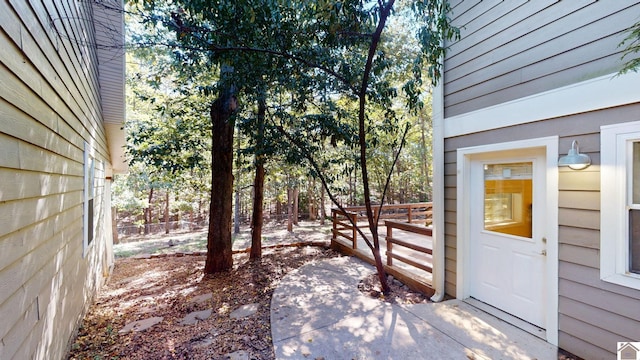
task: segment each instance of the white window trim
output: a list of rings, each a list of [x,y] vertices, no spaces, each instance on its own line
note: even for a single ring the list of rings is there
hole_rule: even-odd
[[[89,231],[93,232],[95,227],[95,214],[94,217],[94,226],[90,229],[89,222],[89,205],[91,199],[95,198],[95,159],[91,153],[93,150],[87,142],[85,142],[84,149],[84,162],[83,169],[84,167],[83,204],[83,257],[87,257],[86,256],[90,247],[95,241],[89,242]],[[94,236],[93,240],[95,240],[95,233]],[[94,212],[95,210],[95,203],[94,205]]]
[[[614,73],[510,101],[459,115],[448,117],[442,121],[443,135],[446,138],[533,122],[541,120],[635,103],[640,101],[640,93],[637,89],[640,81],[640,72],[630,72],[622,75]]]
[[[627,173],[630,152],[629,147],[630,141],[640,139],[640,121],[601,127],[601,206],[600,253],[600,278],[604,281],[631,288],[640,290],[640,275],[631,273],[627,271],[629,264],[628,251],[627,197],[630,192],[630,186]]]

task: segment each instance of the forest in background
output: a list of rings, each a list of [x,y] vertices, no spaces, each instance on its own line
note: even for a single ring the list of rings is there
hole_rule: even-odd
[[[126,151],[130,168],[128,174],[116,175],[113,190],[117,224],[120,236],[169,230],[178,227],[183,228],[206,227],[211,189],[211,125],[208,111],[214,95],[191,89],[193,83],[170,65],[173,60],[167,50],[131,47],[127,54],[127,119],[125,125],[127,136]],[[234,220],[236,227],[249,222],[252,212],[256,155],[265,157],[265,182],[263,208],[265,221],[284,221],[292,214],[291,219],[323,219],[332,206],[316,174],[308,165],[278,147],[277,138],[273,139],[268,154],[257,155],[253,126],[259,110],[257,105],[245,105],[238,110],[234,136]],[[394,126],[389,126],[388,109],[372,107],[366,113],[376,132],[375,145],[370,148],[368,155],[372,199],[375,203],[383,192],[387,176],[394,159],[398,155],[384,203],[405,203],[431,201],[431,117],[429,84],[425,84],[420,103],[425,105],[411,111],[405,106],[405,100],[400,95],[390,104],[396,117]],[[363,205],[361,175],[357,161],[343,161],[358,157],[355,145],[329,137],[321,151],[324,159],[335,159],[328,170],[331,188],[342,206]],[[412,62],[420,48],[406,18],[399,16],[391,19],[386,36],[395,39],[384,43],[394,71],[392,86],[399,87],[412,76]],[[330,94],[334,103],[345,113],[353,113],[354,103],[347,96]],[[145,31],[130,14],[127,20],[128,41],[133,41]],[[266,117],[274,114],[291,96],[283,92],[279,95],[280,101],[267,105]],[[409,125],[404,149],[398,154],[397,138],[401,129],[400,125]]]

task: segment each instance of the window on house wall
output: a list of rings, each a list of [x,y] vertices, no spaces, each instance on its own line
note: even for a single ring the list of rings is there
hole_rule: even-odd
[[[629,206],[629,214],[628,218],[629,224],[629,271],[636,274],[640,274],[640,139],[637,141],[631,141],[632,150],[631,169],[628,171],[629,181],[631,185],[631,200]]]
[[[640,289],[640,121],[615,125],[601,127],[601,252],[601,278],[606,281],[633,288]]]
[[[95,231],[94,228],[94,210],[95,188],[95,160],[91,153],[91,149],[88,143],[85,143],[84,156],[84,181],[83,204],[83,254],[86,255],[87,250],[94,238]]]

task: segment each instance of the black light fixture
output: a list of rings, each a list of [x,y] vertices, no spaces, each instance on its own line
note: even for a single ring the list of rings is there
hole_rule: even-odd
[[[571,148],[566,156],[561,156],[558,162],[558,166],[567,166],[575,170],[581,170],[586,168],[591,164],[591,160],[589,156],[585,154],[580,154],[579,149],[578,143],[575,139],[572,143]]]

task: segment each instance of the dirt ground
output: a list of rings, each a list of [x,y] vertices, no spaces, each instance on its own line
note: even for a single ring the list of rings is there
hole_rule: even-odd
[[[114,360],[119,359],[274,359],[270,323],[270,308],[271,296],[282,278],[289,272],[311,261],[341,256],[329,248],[328,227],[319,227],[312,223],[302,224],[291,235],[278,226],[270,226],[265,229],[263,242],[270,248],[264,249],[262,261],[250,262],[247,253],[238,251],[234,256],[234,268],[228,272],[205,276],[203,272],[205,257],[197,254],[205,250],[201,232],[174,234],[133,241],[125,241],[114,249],[118,257],[112,274],[85,316],[69,354],[68,359]],[[423,295],[411,291],[396,280],[389,282],[393,291],[385,297],[381,295],[378,278],[374,275],[363,280],[358,287],[362,292],[383,301],[399,303],[416,303],[428,301]],[[247,316],[235,317],[229,316],[246,305],[257,311]],[[249,229],[234,240],[234,249],[245,245]],[[127,324],[143,320],[131,331],[125,331]],[[144,321],[153,320],[159,321],[145,329]],[[558,359],[575,359],[564,353],[559,355]],[[282,246],[293,243],[297,246]]]
[[[117,258],[113,273],[86,315],[69,354],[69,359],[225,359],[242,353],[250,359],[274,359],[270,323],[270,301],[274,290],[284,275],[310,261],[341,256],[328,248],[329,243],[328,226],[320,227],[312,223],[303,223],[290,234],[277,225],[266,226],[262,244],[272,247],[263,250],[263,259],[257,263],[249,261],[247,253],[239,252],[234,255],[234,268],[229,272],[205,276],[203,272],[205,256],[191,255],[205,250],[206,234],[201,232],[172,234],[145,238],[126,239],[114,249]],[[394,284],[395,293],[389,296],[390,301],[427,301],[423,296],[412,292],[398,284]],[[159,322],[145,330],[122,332],[126,325],[135,321],[161,318]],[[231,318],[230,313],[249,304],[257,304],[257,313],[243,318]],[[362,291],[380,297],[379,286],[373,278],[364,280],[360,287]],[[211,309],[211,315],[192,324],[183,324],[186,315]],[[246,229],[234,238],[234,250],[247,246],[249,230]],[[297,246],[281,246],[293,243]]]

